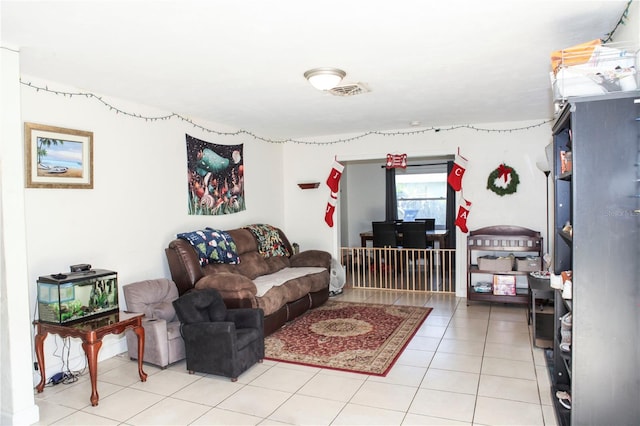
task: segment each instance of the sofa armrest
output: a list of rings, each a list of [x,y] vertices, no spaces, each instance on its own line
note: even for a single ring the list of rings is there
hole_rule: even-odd
[[[330,271],[331,265],[331,254],[325,251],[319,250],[306,250],[301,252],[290,257],[290,267],[323,267]]]
[[[253,299],[257,293],[257,288],[252,280],[240,274],[225,272],[206,275],[197,281],[195,285],[196,289],[214,288],[219,292],[224,299]]]

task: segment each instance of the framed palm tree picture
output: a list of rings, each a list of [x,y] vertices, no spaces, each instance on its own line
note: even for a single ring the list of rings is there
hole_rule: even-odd
[[[93,189],[93,133],[91,132],[44,125],[25,122],[25,154],[26,188],[66,188]]]

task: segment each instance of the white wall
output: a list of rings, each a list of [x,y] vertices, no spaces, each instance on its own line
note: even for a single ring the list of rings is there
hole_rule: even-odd
[[[29,377],[32,366],[32,358],[28,356],[33,340],[30,333],[29,296],[25,234],[23,153],[21,139],[19,69],[19,55],[17,51],[3,46],[0,50],[0,105],[1,109],[0,118],[0,341],[0,424],[31,424],[38,420],[39,411],[34,400],[32,383]]]
[[[524,122],[478,124],[477,127],[495,130],[487,132],[464,128],[456,130],[392,136],[372,135],[352,142],[325,144],[321,142],[336,141],[353,135],[328,136],[315,140],[309,140],[310,144],[293,144],[285,146],[285,220],[287,233],[303,247],[313,247],[325,249],[337,255],[340,239],[341,226],[328,227],[324,221],[324,215],[330,190],[325,183],[334,160],[350,161],[378,159],[382,165],[387,153],[407,153],[409,158],[432,156],[454,155],[459,147],[462,155],[469,160],[463,182],[464,197],[473,203],[467,224],[470,230],[493,225],[519,225],[538,231],[546,238],[546,208],[545,175],[536,166],[536,161],[545,160],[544,147],[551,141],[551,123],[535,126],[548,118]],[[489,174],[503,162],[515,169],[521,181],[515,194],[501,197],[486,189]],[[457,232],[457,293],[461,298],[466,295],[466,234]],[[384,177],[372,176],[368,179],[370,186],[365,186],[362,178],[346,177],[349,194],[361,190],[353,188],[363,185],[362,193],[372,197],[384,196]],[[361,211],[362,217],[354,224],[350,219],[349,242],[359,247],[359,240],[352,237],[365,229],[351,229],[358,226],[369,228],[370,216],[381,214],[370,205]],[[302,181],[320,181],[319,189],[301,190],[294,184]],[[350,196],[349,212],[358,209]],[[535,125],[530,129],[515,131],[507,130]],[[341,224],[337,207],[335,222]]]
[[[70,189],[28,189],[24,190],[28,268],[28,284],[30,291],[31,319],[36,318],[36,281],[38,276],[67,271],[70,264],[88,263],[95,267],[118,271],[120,287],[138,280],[170,276],[165,256],[164,249],[176,233],[208,226],[221,229],[230,229],[253,223],[267,223],[283,227],[283,158],[281,146],[259,142],[247,137],[222,137],[198,130],[181,120],[148,121],[116,113],[96,100],[80,96],[68,97],[34,89],[23,85],[21,91],[23,121],[89,131],[94,133],[94,186],[92,190]],[[187,209],[187,182],[185,133],[206,141],[219,144],[244,144],[246,210],[237,214],[218,216],[189,216]],[[168,113],[117,99],[102,98],[121,110],[146,116],[162,116]],[[47,377],[61,370],[60,358],[53,355],[57,338],[50,336],[45,341]],[[106,336],[99,359],[127,350],[122,336]],[[64,87],[54,82],[40,81],[28,76],[22,76],[23,80],[55,90],[75,92],[80,89]],[[77,362],[72,368],[84,366],[79,345],[76,341],[71,351]],[[221,125],[194,120],[208,128],[222,131],[231,130]],[[125,301],[120,288],[121,305]],[[34,371],[34,385],[39,378]]]

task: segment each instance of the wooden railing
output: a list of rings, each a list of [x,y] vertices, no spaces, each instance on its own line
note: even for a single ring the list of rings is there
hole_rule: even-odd
[[[415,249],[393,248],[349,247],[342,247],[340,251],[340,258],[346,272],[346,285],[355,288],[362,288],[396,290],[455,293],[455,249]]]

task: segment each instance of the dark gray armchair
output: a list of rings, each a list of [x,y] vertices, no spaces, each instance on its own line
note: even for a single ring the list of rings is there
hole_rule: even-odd
[[[227,309],[219,292],[214,289],[190,290],[173,302],[178,318],[181,323],[181,333],[185,342],[187,370],[191,373],[198,372],[224,376],[236,381],[239,375],[258,362],[262,362],[265,353],[264,340],[264,316],[262,310],[246,308],[236,309]]]

